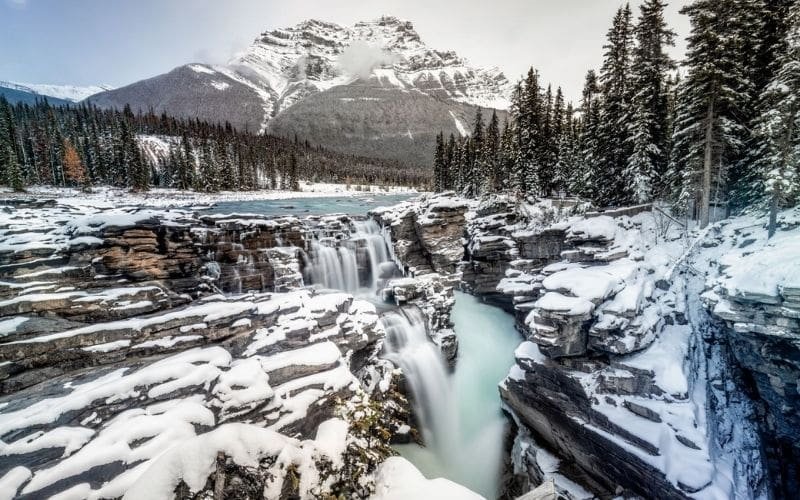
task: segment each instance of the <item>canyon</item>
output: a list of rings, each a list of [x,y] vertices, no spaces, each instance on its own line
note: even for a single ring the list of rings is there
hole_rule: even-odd
[[[77,497],[235,496],[261,491],[270,498],[344,496],[388,498],[444,492],[459,499],[478,496],[458,484],[469,464],[427,480],[391,448],[427,472],[417,448],[439,460],[457,448],[465,458],[481,454],[456,445],[438,446],[444,429],[464,416],[438,416],[460,371],[493,363],[508,364],[500,375],[480,375],[497,401],[491,417],[500,432],[488,439],[498,456],[477,466],[496,470],[496,496],[535,498],[549,492],[564,498],[623,496],[686,498],[786,496],[797,486],[797,397],[800,290],[794,249],[800,240],[800,212],[782,212],[777,236],[767,240],[764,219],[737,217],[698,231],[648,205],[600,213],[568,200],[523,200],[497,195],[469,201],[445,192],[370,210],[367,215],[266,216],[138,207],[96,208],[56,200],[6,199],[0,226],[0,486],[26,499],[67,492]],[[495,318],[470,333],[468,313]],[[470,422],[455,439],[473,438]]]

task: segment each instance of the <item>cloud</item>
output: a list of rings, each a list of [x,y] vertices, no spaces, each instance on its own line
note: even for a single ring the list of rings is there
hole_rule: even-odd
[[[6,0],[6,3],[13,7],[22,8],[26,6],[28,2],[28,0]]]
[[[393,64],[399,57],[379,47],[358,41],[353,43],[341,53],[338,59],[338,67],[344,72],[365,79],[369,77],[373,69],[381,66]]]

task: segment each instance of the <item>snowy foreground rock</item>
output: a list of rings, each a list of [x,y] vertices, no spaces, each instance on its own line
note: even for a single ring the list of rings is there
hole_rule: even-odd
[[[511,455],[516,479],[508,485],[509,493],[522,494],[543,483],[570,497],[636,495],[648,498],[726,498],[791,497],[798,487],[796,470],[800,461],[798,381],[800,377],[800,239],[800,210],[782,213],[777,236],[767,241],[764,219],[741,217],[722,222],[705,231],[686,230],[681,223],[646,205],[596,214],[570,201],[529,203],[497,196],[469,202],[445,193],[373,212],[372,216],[391,229],[396,256],[415,274],[456,272],[467,290],[516,314],[519,329],[527,339],[516,351],[516,363],[499,389],[518,431]],[[462,250],[454,243],[460,233]]]
[[[0,498],[160,498],[181,497],[270,498],[365,497],[375,492],[381,498],[401,498],[403,491],[435,491],[467,499],[471,493],[448,481],[427,482],[411,465],[398,458],[377,469],[392,452],[387,445],[398,435],[408,441],[408,404],[395,387],[394,366],[378,357],[386,333],[374,304],[349,294],[306,287],[314,255],[347,244],[357,267],[369,267],[368,239],[353,237],[355,222],[344,216],[266,218],[257,216],[202,216],[183,210],[97,209],[40,202],[17,201],[0,211]],[[447,329],[453,289],[434,278],[421,283],[393,283],[394,299],[405,304],[427,297],[423,308],[434,332]]]

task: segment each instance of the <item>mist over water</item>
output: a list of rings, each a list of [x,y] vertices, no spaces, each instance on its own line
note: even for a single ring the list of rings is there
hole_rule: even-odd
[[[429,478],[444,477],[463,485],[490,499],[497,498],[507,422],[501,411],[501,402],[497,385],[506,375],[514,362],[514,351],[522,340],[515,328],[513,317],[498,308],[484,304],[468,294],[456,291],[456,300],[452,315],[459,344],[459,354],[456,370],[444,383],[450,393],[438,398],[426,397],[424,403],[435,407],[424,410],[422,416],[441,420],[423,423],[424,427],[435,430],[436,436],[429,441],[427,434],[431,431],[422,430],[427,446],[405,445],[396,447],[401,454],[412,462]],[[431,373],[439,373],[438,369],[413,370],[402,366],[413,390],[416,385],[442,386],[442,382],[430,379]]]

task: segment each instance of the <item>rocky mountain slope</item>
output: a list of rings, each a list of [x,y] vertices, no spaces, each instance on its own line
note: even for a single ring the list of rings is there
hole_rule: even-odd
[[[161,75],[91,97],[90,101],[102,107],[121,107],[128,103],[134,108],[216,121],[228,121],[238,128],[292,137],[296,135],[313,143],[344,152],[398,159],[421,164],[428,164],[435,136],[440,130],[457,135],[465,134],[477,108],[508,109],[511,85],[498,69],[474,68],[453,52],[436,51],[424,44],[410,22],[390,16],[345,27],[312,19],[292,27],[263,33],[244,51],[224,66],[188,64]]]

